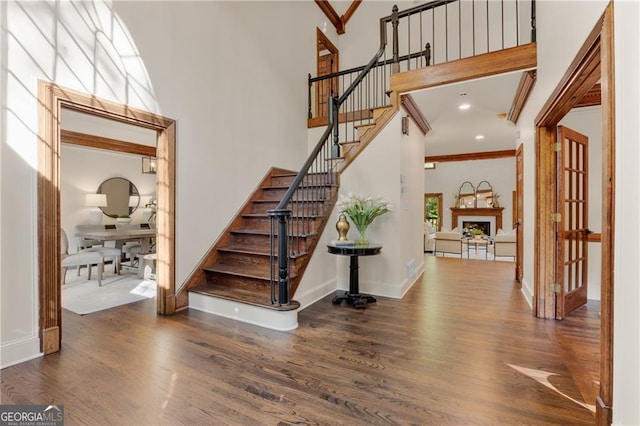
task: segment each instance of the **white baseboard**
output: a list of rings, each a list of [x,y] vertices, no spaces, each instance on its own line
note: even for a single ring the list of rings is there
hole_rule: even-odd
[[[38,337],[31,337],[26,339],[22,339],[14,342],[9,342],[0,346],[0,368],[4,368],[44,356],[40,351],[40,342]]]
[[[219,316],[279,331],[289,331],[298,328],[298,310],[288,311],[277,311],[246,304],[208,296],[195,293],[189,293],[189,308]]]
[[[530,287],[527,282],[523,279],[523,280],[521,284],[521,291],[526,301],[530,308],[531,309],[533,309],[533,293]]]
[[[335,278],[318,285],[309,291],[302,293],[300,291],[300,287],[299,287],[293,299],[299,302],[301,306],[300,310],[304,309],[309,306],[328,295],[337,291],[337,278]]]

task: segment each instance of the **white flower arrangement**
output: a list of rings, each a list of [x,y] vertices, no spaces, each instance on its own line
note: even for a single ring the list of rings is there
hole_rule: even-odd
[[[358,230],[362,239],[367,227],[372,223],[375,218],[393,210],[392,204],[379,195],[375,198],[367,195],[349,193],[346,197],[342,194],[337,204],[338,211],[347,215]]]

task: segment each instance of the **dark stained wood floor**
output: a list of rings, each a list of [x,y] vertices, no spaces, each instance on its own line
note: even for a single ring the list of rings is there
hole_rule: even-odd
[[[579,404],[593,376],[577,366],[578,362],[597,373],[598,308],[590,305],[563,322],[534,319],[513,277],[513,263],[426,257],[425,275],[402,300],[383,298],[363,310],[331,305],[331,294],[299,314],[299,328],[292,332],[277,332],[190,310],[166,318],[154,315],[155,300],[140,302],[83,317],[64,311],[62,352],[1,370],[1,404],[64,404],[67,425],[263,425],[308,424],[329,425],[390,424],[499,425],[594,424],[594,413]],[[548,376],[548,387],[534,379]],[[581,347],[573,350],[567,339]]]

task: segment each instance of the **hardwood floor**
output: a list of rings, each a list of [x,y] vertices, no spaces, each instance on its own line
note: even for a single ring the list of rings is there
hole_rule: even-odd
[[[384,298],[362,310],[331,304],[331,294],[299,314],[299,328],[291,332],[277,332],[189,310],[168,317],[154,315],[155,300],[139,302],[82,317],[66,311],[63,315],[63,342],[61,352],[2,370],[1,404],[35,404],[56,403],[64,405],[67,425],[171,425],[400,424],[504,425],[527,424],[594,424],[594,414],[582,404],[581,392],[590,387],[590,375],[580,371],[577,362],[589,369],[597,365],[598,316],[592,305],[562,322],[534,319],[513,277],[513,263],[433,257],[427,254],[424,277],[400,300]],[[582,346],[572,352],[567,339]]]

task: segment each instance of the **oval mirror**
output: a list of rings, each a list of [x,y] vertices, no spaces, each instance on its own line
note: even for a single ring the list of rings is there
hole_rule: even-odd
[[[491,186],[488,181],[481,181],[478,185],[476,189],[476,204],[478,208],[489,208],[493,207],[493,191]]]
[[[475,199],[475,189],[473,185],[469,181],[465,181],[459,189],[458,198],[459,208],[476,208]]]
[[[107,198],[107,207],[99,207],[104,214],[112,218],[123,217],[129,217],[138,207],[140,200],[138,189],[132,182],[124,178],[117,177],[108,179],[101,183],[97,191],[98,194],[106,194]]]

